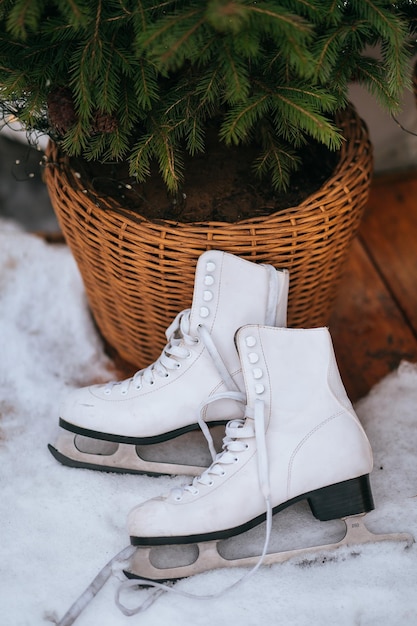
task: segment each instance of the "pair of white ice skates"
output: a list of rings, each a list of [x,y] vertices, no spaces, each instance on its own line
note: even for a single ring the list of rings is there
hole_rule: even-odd
[[[373,464],[370,444],[347,396],[339,374],[328,329],[286,329],[289,272],[276,270],[270,266],[252,263],[219,251],[204,252],[197,263],[192,309],[181,312],[167,331],[168,343],[157,361],[128,380],[85,388],[71,393],[63,406],[60,419],[61,435],[51,451],[60,462],[72,466],[112,471],[195,475],[191,483],[138,506],[129,514],[128,527],[132,545],[139,547],[131,559],[127,575],[155,580],[175,579],[216,567],[254,564],[260,557],[234,561],[224,560],[217,551],[215,542],[244,532],[297,501],[307,500],[315,517],[321,520],[345,518],[347,533],[341,543],[373,541],[388,538],[410,540],[408,536],[371,535],[362,523],[362,516],[374,507],[368,478]],[[184,458],[181,463],[146,460],[146,449],[199,428],[204,432],[213,459],[205,464],[191,464]],[[160,569],[150,563],[149,546],[200,543],[200,556],[189,565]],[[209,426],[227,423],[221,451],[216,453]],[[264,562],[281,561],[294,553],[264,555]]]

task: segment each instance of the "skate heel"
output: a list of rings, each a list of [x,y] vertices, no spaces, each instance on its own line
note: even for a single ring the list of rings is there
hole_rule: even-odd
[[[357,478],[351,479],[322,488],[310,493],[307,499],[313,514],[317,519],[323,521],[346,517],[368,512],[374,508],[373,499],[369,479],[369,475],[364,475]]]

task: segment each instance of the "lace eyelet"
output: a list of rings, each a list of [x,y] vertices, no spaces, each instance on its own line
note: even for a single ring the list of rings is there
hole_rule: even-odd
[[[238,457],[234,457],[233,462],[235,463],[239,462],[239,458]]]
[[[154,385],[156,383],[154,382],[156,381],[153,380],[149,381],[150,386],[151,385]]]
[[[179,362],[177,362],[175,366],[177,368],[175,369],[180,369],[181,367],[181,363]]]
[[[249,444],[246,443],[245,446],[245,450],[248,450],[249,448]]]
[[[175,496],[175,498],[174,498],[176,502],[182,501],[182,496]]]
[[[220,474],[221,477],[224,477],[226,475],[226,471],[223,470]]]
[[[208,486],[210,487],[214,485],[214,481],[213,480],[209,480],[211,481],[207,483],[207,487]]]
[[[126,395],[127,393],[127,389],[124,389],[120,391],[121,395]]]
[[[135,390],[139,390],[138,391],[142,389],[142,385],[138,384],[140,385],[135,385]]]
[[[111,390],[109,389],[105,389],[104,392],[105,395],[109,395],[111,394]]]

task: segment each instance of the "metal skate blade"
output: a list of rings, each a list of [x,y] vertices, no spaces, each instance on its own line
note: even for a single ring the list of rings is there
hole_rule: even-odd
[[[173,474],[178,474],[195,476],[200,474],[212,463],[205,436],[198,430],[185,433],[178,437],[159,443],[144,445],[137,445],[101,440],[75,434],[64,429],[60,429],[60,433],[55,446],[49,446],[50,451],[57,460],[67,466],[121,473],[136,473],[152,475]],[[210,430],[217,450],[221,450],[221,444],[224,433],[224,426],[213,426]]]
[[[74,444],[77,449],[81,452],[87,454],[97,454],[103,456],[111,456],[116,453],[119,445],[115,442],[100,440],[87,437],[80,435],[74,435]]]
[[[157,581],[175,580],[218,568],[253,567],[258,563],[265,534],[264,524],[237,537],[221,541],[208,541],[197,544],[143,547],[138,548],[132,557],[128,569],[124,572],[128,578],[140,578]],[[325,543],[270,552],[264,557],[263,564],[268,565],[284,562],[291,559],[298,559],[301,566],[338,557],[325,555],[322,553],[332,553],[343,546],[354,547],[362,544],[386,541],[399,541],[405,543],[405,547],[409,547],[415,540],[409,533],[376,534],[368,530],[364,522],[364,514],[327,522],[313,521],[313,532],[309,536],[310,542],[327,531],[327,540],[331,538],[331,543]],[[285,525],[292,538],[285,537],[287,545],[300,543],[301,536],[291,532],[290,526],[291,514],[278,532],[281,539],[285,534]],[[246,556],[235,556],[239,551]],[[270,544],[270,550],[277,549]]]

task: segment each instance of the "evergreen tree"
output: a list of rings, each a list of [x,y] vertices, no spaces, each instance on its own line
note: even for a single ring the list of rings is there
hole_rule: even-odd
[[[268,178],[276,190],[288,187],[291,172],[300,166],[300,150],[308,141],[317,141],[334,150],[340,147],[342,138],[334,122],[334,113],[346,105],[350,80],[362,82],[389,112],[395,111],[408,78],[411,49],[407,42],[415,20],[415,1],[389,2],[382,0],[258,0],[164,0],[4,0],[0,5],[0,100],[3,110],[16,116],[28,129],[46,131],[70,155],[80,155],[90,160],[129,160],[131,174],[142,182],[149,174],[152,161],[156,161],[169,191],[177,191],[182,181],[184,152],[193,155],[204,151],[207,128],[216,128],[220,140],[227,145],[256,144],[259,154],[253,166],[258,175]],[[366,52],[369,47],[380,49],[377,59]]]

